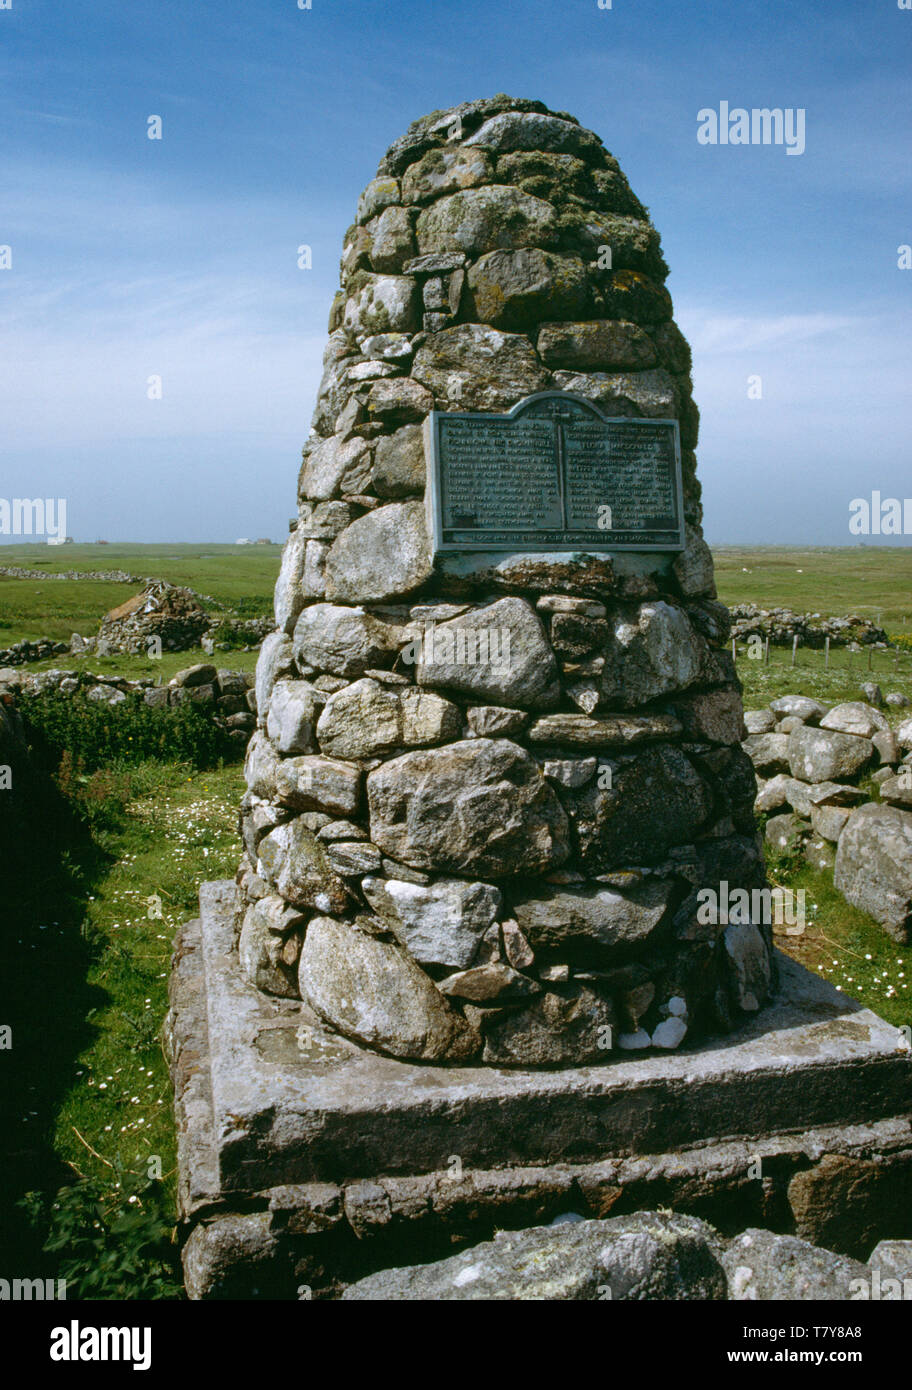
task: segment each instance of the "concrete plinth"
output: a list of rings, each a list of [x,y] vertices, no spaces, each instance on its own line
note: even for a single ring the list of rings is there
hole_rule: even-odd
[[[846,1249],[892,1234],[912,1184],[912,1058],[904,1034],[786,958],[780,958],[780,991],[773,1003],[736,1032],[670,1053],[618,1054],[602,1065],[550,1072],[422,1065],[385,1058],[329,1033],[303,1004],[264,996],[242,979],[233,950],[236,886],[225,881],[202,885],[200,919],[183,927],[175,956],[168,1027],[178,1129],[181,1214],[190,1230],[184,1262],[190,1296],[320,1296],[373,1269],[452,1252],[454,1242],[487,1239],[494,1227],[531,1224],[567,1211],[603,1215],[660,1203],[696,1213],[734,1231],[752,1224],[813,1235],[845,1203]]]

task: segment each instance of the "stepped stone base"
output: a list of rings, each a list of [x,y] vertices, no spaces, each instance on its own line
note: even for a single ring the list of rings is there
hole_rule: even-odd
[[[864,1258],[879,1238],[912,1236],[912,1099],[912,1058],[904,1034],[782,956],[779,992],[772,1004],[736,1032],[685,1049],[549,1073],[423,1065],[382,1057],[328,1032],[301,1002],[265,996],[242,979],[234,950],[238,890],[231,881],[203,884],[200,919],[185,924],[177,938],[167,1030],[178,1128],[179,1201],[186,1228],[185,1275],[190,1297],[322,1297],[379,1268],[439,1258],[465,1243],[488,1239],[495,1228],[542,1224],[565,1212],[600,1217],[662,1205],[699,1215],[732,1235],[750,1225],[788,1232]]]

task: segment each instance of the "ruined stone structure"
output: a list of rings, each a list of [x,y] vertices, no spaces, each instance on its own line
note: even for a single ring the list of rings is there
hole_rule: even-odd
[[[674,1048],[760,1009],[771,988],[771,933],[758,923],[705,920],[700,889],[762,889],[765,879],[753,820],[754,772],[744,751],[741,694],[726,647],[730,618],[715,596],[711,556],[702,538],[689,348],[673,320],[658,232],[598,136],[538,103],[498,97],[420,119],[387,151],[346,235],[322,381],[299,479],[297,523],[286,545],[275,597],[276,631],[264,641],[257,674],[258,729],[248,749],[239,959],[248,979],[270,994],[301,999],[336,1033],[394,1057],[449,1064],[552,1068],[604,1061],[636,1049]],[[422,428],[430,410],[504,413],[532,394],[556,390],[594,401],[605,415],[676,419],[680,425],[686,546],[684,551],[433,554],[426,521],[427,460]]]

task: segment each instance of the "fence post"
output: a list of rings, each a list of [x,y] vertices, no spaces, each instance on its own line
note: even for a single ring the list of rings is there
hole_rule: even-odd
[[[796,657],[798,642],[798,636],[796,633],[793,638],[791,666],[792,664],[793,668],[796,664]]]
[[[770,639],[767,635],[765,642],[765,663],[768,667],[770,656]]]
[[[731,641],[731,645],[732,657],[733,663],[736,662],[736,638],[732,635]]]
[[[828,669],[829,665],[830,645],[830,637],[826,635],[825,644],[825,669]]]

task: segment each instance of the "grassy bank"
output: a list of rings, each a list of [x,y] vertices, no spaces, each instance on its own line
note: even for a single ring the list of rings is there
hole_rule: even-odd
[[[12,1027],[13,1048],[3,1056],[3,1137],[5,1182],[0,1214],[8,1252],[19,1274],[67,1279],[69,1298],[180,1297],[179,1255],[174,1241],[175,1153],[170,1088],[159,1035],[167,1004],[167,979],[174,932],[195,910],[200,880],[233,875],[239,854],[235,815],[244,782],[238,765],[201,772],[188,764],[122,763],[78,775],[66,758],[41,811],[47,848],[21,882],[0,945],[4,978],[16,980],[16,995],[6,1001],[4,1021]]]

